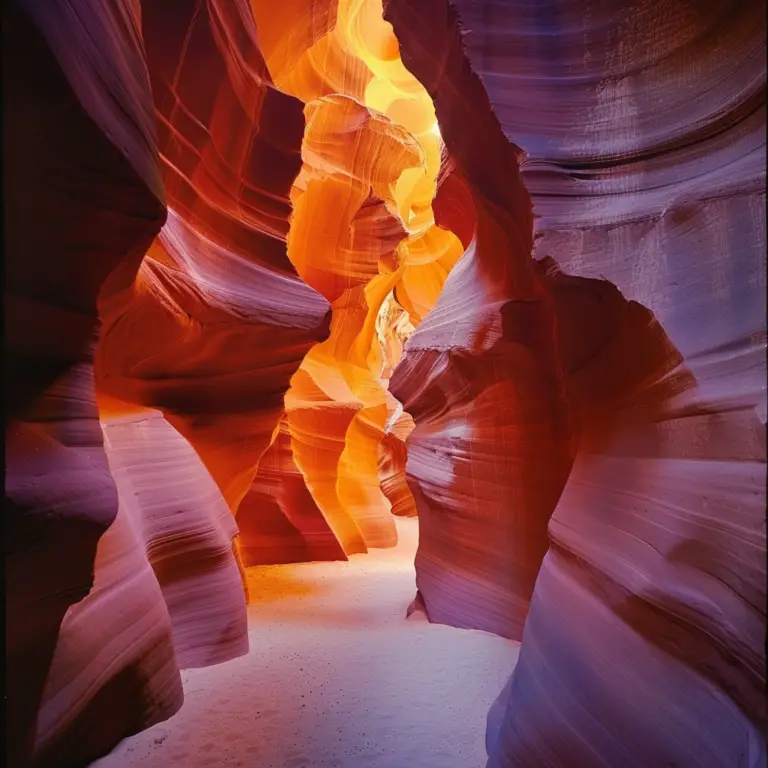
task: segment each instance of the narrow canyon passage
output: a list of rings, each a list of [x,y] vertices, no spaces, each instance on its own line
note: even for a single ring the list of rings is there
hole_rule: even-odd
[[[766,492],[768,391],[766,303],[766,21],[764,0],[563,0],[525,3],[506,0],[13,0],[3,5],[3,150],[6,253],[6,762],[13,768],[244,766],[248,768],[760,768],[768,764]]]
[[[417,518],[397,518],[399,545],[391,549],[371,549],[367,555],[352,555],[348,562],[322,562],[247,568],[247,577],[252,600],[248,609],[250,653],[225,664],[182,672],[186,703],[175,717],[120,743],[110,755],[92,764],[93,768],[121,768],[177,765],[191,768],[214,765],[268,768],[307,768],[315,766],[389,768],[480,768],[487,760],[484,743],[486,713],[513,668],[520,644],[488,633],[430,624],[416,615],[404,622],[404,614],[414,592],[414,557],[418,539]]]

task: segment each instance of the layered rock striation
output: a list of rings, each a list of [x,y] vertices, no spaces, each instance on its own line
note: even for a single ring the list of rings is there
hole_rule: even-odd
[[[48,722],[38,722],[66,614],[92,590],[99,541],[118,517],[118,495],[108,467],[99,420],[93,374],[94,349],[99,333],[97,301],[101,287],[117,268],[134,275],[146,250],[164,222],[165,208],[152,115],[153,109],[141,39],[129,4],[107,2],[98,18],[90,18],[82,3],[19,3],[3,7],[3,139],[6,266],[5,270],[6,364],[6,464],[5,511],[7,758],[13,766],[48,761],[57,751],[46,741]],[[140,631],[135,637],[141,655],[152,643],[157,649],[153,661],[162,672],[173,653],[169,633],[159,626],[152,639]],[[168,713],[181,703],[180,682],[161,683]],[[81,757],[112,746],[133,724],[105,743],[84,743]],[[129,666],[117,653],[111,657],[118,673]]]
[[[700,10],[684,3],[532,7],[458,0],[455,13],[431,3],[417,9],[393,1],[388,8],[407,63],[425,84],[434,77],[437,112],[448,151],[458,158],[459,138],[452,140],[448,116],[440,115],[442,93],[474,103],[465,68],[451,64],[463,56],[481,78],[505,135],[528,153],[521,169],[538,217],[535,255],[555,257],[568,276],[544,262],[536,270],[555,307],[558,348],[578,454],[549,528],[551,544],[536,582],[519,663],[488,719],[489,766],[632,765],[759,765],[765,758],[765,420],[764,203],[765,111],[765,10],[757,4],[719,3]],[[458,522],[459,495],[446,493],[451,475],[435,457],[412,471],[414,493],[452,500]],[[455,556],[444,570],[456,579],[466,561]],[[487,603],[467,604],[466,617],[487,614]],[[458,16],[468,33],[458,37]],[[434,372],[433,387],[447,374]],[[457,273],[447,280],[445,298]]]
[[[522,642],[520,660],[488,717],[489,768],[664,765],[755,768],[766,760],[765,624],[766,620],[765,11],[761,3],[657,1],[512,4],[498,0],[210,0],[163,3],[16,0],[3,9],[6,272],[6,520],[8,757],[12,766],[83,765],[129,735],[171,716],[183,703],[180,669],[223,662],[248,651],[243,566],[346,558],[397,541],[393,514],[421,518],[414,605],[432,621],[492,632]]]
[[[86,3],[19,3],[4,11],[4,49],[9,75],[5,96],[6,214],[9,391],[6,573],[8,581],[9,758],[12,765],[78,765],[109,750],[119,739],[173,715],[183,701],[179,668],[221,662],[247,651],[244,592],[232,540],[237,530],[232,514],[248,487],[282,413],[282,395],[307,350],[328,334],[328,303],[300,280],[286,255],[290,187],[299,168],[303,118],[300,103],[272,89],[259,54],[252,17],[247,5],[181,3],[170,9],[115,1],[96,13]]]
[[[454,13],[436,2],[429,9],[431,35],[425,36],[422,10],[392,2],[387,9],[409,66],[435,97],[435,105],[450,164],[436,202],[439,222],[460,236],[467,250],[448,277],[436,305],[410,338],[389,386],[416,424],[408,440],[408,478],[420,516],[420,540],[416,561],[418,590],[431,620],[495,633],[520,640],[536,576],[548,546],[547,526],[573,459],[572,429],[557,346],[553,303],[536,276],[530,256],[533,238],[532,206],[519,170],[520,150],[504,138],[481,86],[463,55]],[[471,140],[472,134],[485,137],[482,143]]]

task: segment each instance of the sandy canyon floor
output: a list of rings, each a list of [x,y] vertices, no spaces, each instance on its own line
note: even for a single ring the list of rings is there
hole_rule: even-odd
[[[92,764],[92,768],[239,766],[254,768],[481,768],[486,762],[484,739],[486,714],[517,660],[519,645],[487,633],[432,625],[420,618],[405,619],[405,611],[415,592],[414,556],[418,539],[418,522],[414,519],[397,519],[400,541],[397,548],[353,556],[348,563],[313,563],[247,569],[252,602],[248,607],[250,654],[219,666],[182,672],[186,701],[177,716],[122,742],[110,755]]]

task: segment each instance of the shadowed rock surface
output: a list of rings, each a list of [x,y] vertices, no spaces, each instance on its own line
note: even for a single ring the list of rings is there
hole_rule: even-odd
[[[395,517],[419,516],[411,627],[421,619],[522,641],[519,661],[487,717],[488,768],[760,767],[766,760],[765,605],[766,599],[765,10],[761,2],[424,0],[175,0],[171,3],[16,0],[3,9],[6,284],[6,602],[9,760],[13,766],[79,766],[109,751],[120,739],[171,717],[183,703],[180,669],[217,664],[248,653],[247,595],[258,613],[261,565],[327,560],[312,572],[358,573],[351,556],[397,543]]]

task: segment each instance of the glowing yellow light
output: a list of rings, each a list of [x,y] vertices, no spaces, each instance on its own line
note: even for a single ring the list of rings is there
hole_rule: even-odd
[[[441,134],[438,122],[436,120],[432,126],[431,125],[430,132],[439,139],[441,139]]]

